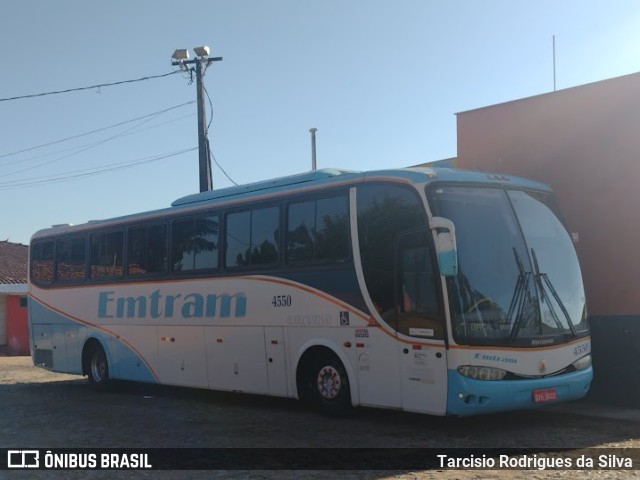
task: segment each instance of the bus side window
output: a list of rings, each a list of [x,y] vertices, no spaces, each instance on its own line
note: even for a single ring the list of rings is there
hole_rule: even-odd
[[[401,311],[406,312],[412,312],[435,315],[439,314],[439,305],[434,272],[427,246],[421,247],[412,247],[402,250],[402,261],[401,281],[403,300],[401,304]]]
[[[146,251],[147,257],[146,261],[147,271],[146,273],[166,273],[168,256],[167,251],[167,224],[161,224],[148,227],[147,232],[147,247]]]
[[[112,232],[91,234],[89,244],[89,278],[94,279],[116,278],[122,277],[123,269],[124,231],[122,230]]]
[[[83,281],[85,277],[86,244],[86,240],[84,236],[74,235],[57,240],[56,251],[56,281]]]
[[[280,228],[280,207],[274,206],[226,214],[226,241],[225,268],[232,268],[276,264],[279,260]]]
[[[53,281],[54,249],[54,242],[50,240],[49,241],[45,241],[34,243],[31,249],[31,278],[35,283],[44,284],[49,284]]]
[[[128,241],[128,257],[127,274],[131,276],[135,275],[146,274],[146,228],[142,227],[132,228],[129,230]]]
[[[249,261],[251,234],[251,211],[242,211],[244,212],[231,213],[226,216],[226,258],[225,265],[227,268],[240,267],[248,265]]]
[[[399,233],[426,226],[427,222],[425,212],[418,195],[410,188],[393,184],[371,184],[357,188],[357,214],[359,243],[363,273],[370,298],[383,319],[393,328],[397,328],[397,312],[394,289],[395,282],[394,275],[397,260],[394,251],[395,241]]]
[[[134,227],[129,230],[128,243],[128,251],[127,274],[131,276],[166,272],[167,260],[167,224],[159,224],[150,226]]]
[[[290,203],[288,210],[288,224],[286,248],[287,260],[290,265],[337,262],[344,262],[350,257],[349,236],[349,220],[348,201],[345,195],[324,198],[306,200]]]
[[[439,296],[438,282],[439,278],[434,263],[432,252],[428,242],[428,230],[413,234],[400,240],[398,254],[397,308],[398,312],[398,331],[406,335],[440,339],[444,337],[444,333]]]
[[[280,233],[280,211],[279,207],[267,207],[253,210],[251,218],[251,247],[250,251],[247,255],[250,259],[250,264],[253,266],[278,263],[279,257]]]
[[[171,238],[171,269],[175,272],[186,272],[198,270],[210,270],[218,268],[218,244],[219,222],[218,216],[208,215],[176,220],[172,223]]]

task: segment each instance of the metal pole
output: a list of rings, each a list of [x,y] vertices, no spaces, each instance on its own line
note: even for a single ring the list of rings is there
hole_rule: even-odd
[[[553,35],[552,39],[553,59],[553,87],[554,93],[556,90],[556,63],[555,42],[555,35]]]
[[[203,71],[203,64],[208,63],[208,59],[204,58],[198,58],[196,62],[197,111],[198,123],[199,166],[199,172],[200,192],[208,191],[212,189],[212,176],[209,149],[209,145],[207,140],[206,123],[206,113],[204,103],[204,86],[202,81]]]
[[[311,141],[312,161],[312,171],[316,171],[316,134],[317,128],[312,128],[308,131],[311,133]]]

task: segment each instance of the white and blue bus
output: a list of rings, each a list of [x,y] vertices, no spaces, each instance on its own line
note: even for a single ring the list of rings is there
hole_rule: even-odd
[[[31,350],[34,364],[54,371],[86,375],[95,388],[102,389],[115,379],[308,399],[326,414],[340,415],[357,405],[398,409],[437,415],[468,415],[524,408],[582,398],[592,381],[591,347],[581,272],[572,242],[558,215],[548,186],[515,177],[449,169],[421,168],[360,173],[329,169],[236,187],[199,193],[176,200],[170,208],[74,226],[58,226],[37,232],[30,241],[30,316]]]

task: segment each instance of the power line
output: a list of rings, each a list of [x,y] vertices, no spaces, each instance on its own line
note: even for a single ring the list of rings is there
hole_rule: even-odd
[[[182,154],[195,150],[197,147],[190,148],[166,154],[162,154],[136,159],[132,161],[130,160],[108,164],[97,167],[77,169],[65,172],[8,181],[0,183],[0,188],[6,188],[22,186],[27,186],[35,184],[55,182],[71,178],[75,178],[79,176],[88,176],[110,171],[122,169]]]
[[[181,155],[198,149],[197,146],[170,153],[147,157],[128,162],[121,162],[110,164],[94,169],[85,169],[75,170],[57,174],[40,177],[36,177],[0,183],[0,190],[8,190],[27,187],[38,186],[46,184],[63,182],[85,177],[94,176],[119,170],[128,169],[133,167],[158,161],[164,159]]]
[[[53,145],[92,134],[120,126],[150,117],[156,116],[181,107],[195,103],[195,101],[190,101],[158,111],[139,117],[128,120],[104,127],[99,128],[91,131],[75,135],[54,141],[42,144],[24,149],[0,155],[0,158],[4,158],[44,147]],[[0,164],[0,166],[10,165],[10,163]]]
[[[207,97],[210,109],[210,116],[206,131],[207,135],[208,135],[209,130],[213,119],[213,110],[212,101],[205,86],[203,84],[203,89]]]
[[[211,99],[205,86],[203,85],[204,91],[207,97],[210,108],[210,117],[206,132],[207,150],[210,157],[230,182],[237,186],[238,185],[227,173],[214,156],[208,143],[209,141],[208,135],[210,126],[212,122],[213,116],[213,108]]]
[[[227,173],[219,163],[209,148],[209,154],[211,158],[212,158],[214,162],[226,177],[226,178],[236,186],[238,185]]]
[[[141,121],[136,125],[129,127],[129,128],[110,137],[100,140],[73,152],[38,164],[8,173],[3,175],[6,176],[18,174],[60,161],[76,155],[115,139],[125,135],[140,126],[152,120],[161,114],[158,113]]]
[[[55,153],[61,153],[72,150],[76,150],[66,155],[4,175],[12,175],[20,173],[62,160],[119,137],[129,134],[135,129],[159,115],[173,109],[181,107],[196,102],[192,101],[157,112],[123,122],[80,134],[28,148],[0,155],[0,159],[57,144],[67,141],[140,120],[148,119],[118,134],[94,143],[68,149]],[[27,186],[33,186],[38,184],[59,182],[83,176],[95,175],[106,172],[130,167],[189,152],[199,147],[178,152],[150,160],[145,160],[128,164],[121,166],[92,171],[75,175],[63,176],[71,172],[44,177],[39,177],[0,183],[0,190],[5,190]],[[101,88],[167,77],[174,74],[183,72],[178,70],[164,74],[89,86],[4,98],[0,98],[0,102],[39,97]],[[201,85],[208,99],[212,117],[206,127],[205,140],[210,161],[212,159],[229,181],[236,185],[238,184],[230,177],[211,152],[207,135],[212,122],[213,110],[211,99],[204,85]],[[46,156],[47,154],[28,159],[0,164],[1,167],[18,163],[22,163]],[[221,57],[208,59],[208,62],[222,60]]]
[[[80,87],[56,91],[48,92],[4,98],[0,99],[0,102],[31,98],[79,91],[88,90],[131,83],[166,77],[181,72],[179,71],[173,71],[168,73],[159,75],[143,77],[141,78],[121,81],[90,86]]]
[[[46,157],[80,150],[86,147],[95,146],[104,142],[101,140],[92,142],[86,143],[55,151],[41,154],[24,159],[17,160],[10,162],[0,164],[0,168],[6,166],[13,165],[19,163],[24,163]],[[137,134],[172,123],[176,122],[195,116],[195,112],[190,114],[175,118],[143,128],[139,129],[142,124],[138,124],[133,128],[121,133],[116,137],[120,138]],[[112,127],[108,127],[104,129],[111,128]]]

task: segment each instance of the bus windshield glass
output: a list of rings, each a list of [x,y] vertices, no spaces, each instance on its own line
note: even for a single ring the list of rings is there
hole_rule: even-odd
[[[429,196],[433,214],[453,220],[456,229],[459,269],[458,276],[448,279],[448,286],[454,337],[459,344],[537,346],[548,345],[572,339],[587,332],[585,298],[580,269],[570,236],[555,212],[550,193],[480,187],[466,187],[442,185],[430,189]]]

